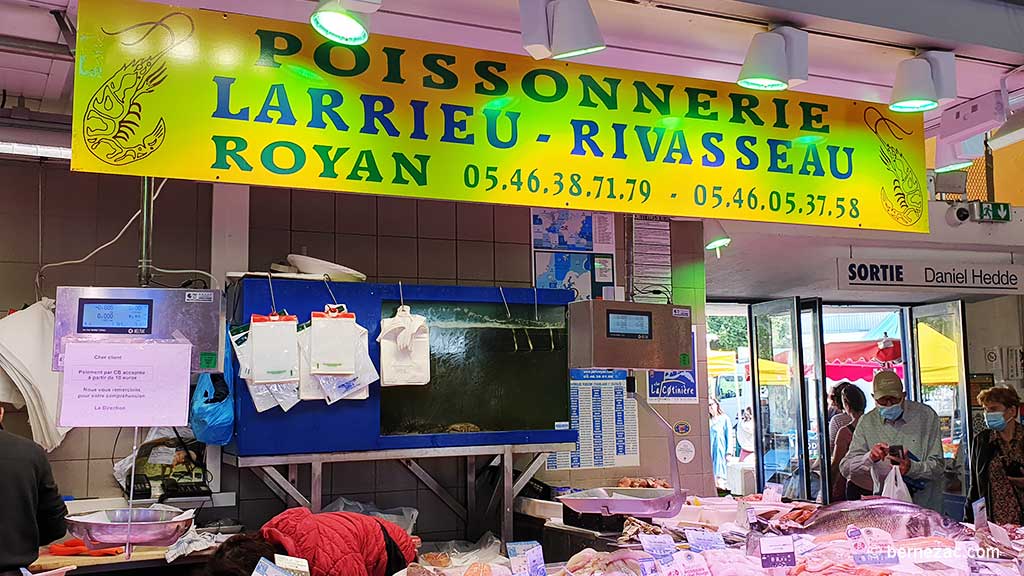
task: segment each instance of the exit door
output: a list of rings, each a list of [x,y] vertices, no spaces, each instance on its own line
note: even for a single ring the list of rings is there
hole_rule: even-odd
[[[756,428],[756,448],[758,456],[757,478],[759,490],[763,491],[767,483],[782,485],[784,497],[827,503],[829,492],[828,464],[830,460],[825,406],[824,343],[821,318],[822,306],[820,299],[801,299],[795,297],[753,305],[750,309],[750,322],[752,338],[751,377],[754,388],[754,412]]]

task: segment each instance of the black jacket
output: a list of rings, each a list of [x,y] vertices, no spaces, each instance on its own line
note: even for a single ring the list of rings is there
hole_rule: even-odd
[[[974,522],[974,514],[972,504],[980,498],[985,498],[988,507],[993,506],[989,478],[989,465],[999,453],[998,443],[992,438],[993,430],[985,429],[976,434],[972,444],[970,468],[970,488],[967,500],[965,504],[965,512],[964,517],[966,522]]]
[[[31,441],[4,431],[0,430],[0,573],[28,566],[37,559],[39,547],[64,536],[66,531],[65,518],[67,510],[54,480],[51,467],[42,448]]]

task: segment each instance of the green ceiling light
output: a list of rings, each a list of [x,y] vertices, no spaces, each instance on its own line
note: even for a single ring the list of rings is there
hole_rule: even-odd
[[[778,26],[769,31],[755,34],[752,39],[737,81],[738,85],[748,89],[762,91],[782,91],[806,81],[808,65],[807,52],[807,32],[787,26]]]
[[[903,60],[899,63],[893,88],[890,99],[889,109],[894,112],[903,113],[924,112],[937,108],[941,101],[952,99],[956,97],[956,69],[955,56],[952,52],[936,51],[925,51],[914,57]]]
[[[713,250],[720,259],[721,256],[721,249],[730,245],[732,240],[719,220],[715,219],[710,219],[703,222],[703,231],[704,235],[705,249],[710,251]]]
[[[935,173],[943,173],[956,171],[963,170],[972,166],[974,162],[970,161],[965,161],[935,168]]]
[[[310,17],[310,24],[320,35],[339,44],[352,45],[360,45],[366,42],[369,36],[368,30],[370,14],[380,8],[380,0],[322,0]]]

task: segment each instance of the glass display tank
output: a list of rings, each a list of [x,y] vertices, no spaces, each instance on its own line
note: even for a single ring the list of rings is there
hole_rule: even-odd
[[[447,302],[410,302],[412,313],[424,316],[430,329],[431,376],[429,385],[387,387],[381,389],[381,434],[392,435],[543,430],[553,430],[556,423],[569,421],[568,365],[566,307],[561,305]],[[394,317],[399,302],[385,301],[382,306],[382,318]]]

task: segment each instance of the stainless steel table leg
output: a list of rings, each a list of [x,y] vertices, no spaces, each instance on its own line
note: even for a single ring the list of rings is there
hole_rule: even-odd
[[[467,523],[466,527],[467,535],[467,540],[474,541],[479,537],[478,530],[477,503],[476,476],[476,456],[466,456],[466,492],[467,514]]]
[[[322,483],[322,463],[318,461],[311,462],[311,492],[310,494],[311,508],[312,513],[319,513],[322,509],[323,488]]]
[[[513,506],[514,494],[513,490],[514,486],[513,477],[513,454],[511,446],[505,446],[502,457],[503,477],[503,510],[501,528],[503,542],[507,543],[513,540]]]

